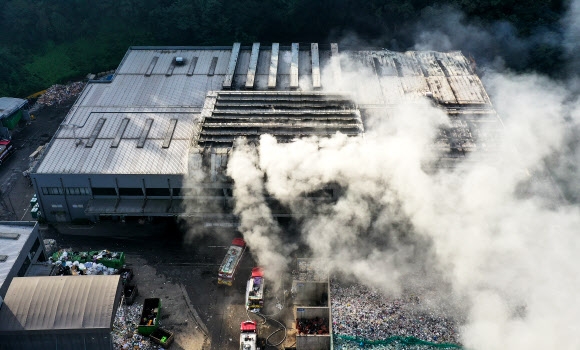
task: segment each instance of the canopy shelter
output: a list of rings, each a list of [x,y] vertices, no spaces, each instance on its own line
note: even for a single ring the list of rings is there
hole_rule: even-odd
[[[0,97],[0,121],[4,127],[6,127],[11,130],[17,125],[20,120],[22,116],[21,108],[22,108],[27,104],[27,100],[15,98],[7,97]]]
[[[19,110],[21,108],[27,104],[27,100],[17,98],[5,97],[0,97],[0,119],[8,117]]]
[[[29,277],[13,278],[0,311],[0,350],[9,349],[69,349],[73,350],[112,349],[111,331],[116,312],[121,299],[122,289],[120,275],[96,275],[79,277],[67,276]]]

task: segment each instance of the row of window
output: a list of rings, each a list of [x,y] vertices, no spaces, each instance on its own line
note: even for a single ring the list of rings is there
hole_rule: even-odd
[[[45,195],[62,195],[65,193],[68,195],[91,195],[91,189],[94,196],[116,196],[117,192],[115,188],[111,188],[95,187],[91,188],[81,187],[68,187],[64,188],[58,187],[42,187],[42,193]],[[146,188],[145,191],[147,196],[170,196],[171,194],[174,196],[183,196],[195,194],[197,195],[197,190],[190,188],[173,188],[171,192],[169,188]],[[142,188],[119,188],[119,195],[124,196],[144,196]],[[224,189],[206,189],[199,195],[212,196],[224,196]],[[225,195],[230,196],[234,195],[232,189],[225,189]]]
[[[195,189],[189,188],[172,188],[172,196],[197,195],[219,197],[227,196],[229,197],[233,196],[233,191],[230,187],[225,189],[219,188],[209,189],[205,189],[198,193]],[[86,187],[65,187],[64,191],[68,195],[91,195],[91,189],[94,196],[117,196],[117,192],[115,188],[94,187],[90,189]],[[335,192],[330,188],[326,188],[307,194],[306,197],[315,198],[333,198]],[[164,196],[169,197],[171,192],[169,188],[145,188],[146,196]],[[119,196],[144,196],[142,188],[119,188]],[[48,195],[63,195],[63,187],[42,187],[43,194]]]
[[[64,192],[62,187],[42,187],[42,193],[45,195],[61,195],[65,193],[65,191],[67,195],[90,195],[90,191],[89,188],[83,187],[68,187],[64,188]]]

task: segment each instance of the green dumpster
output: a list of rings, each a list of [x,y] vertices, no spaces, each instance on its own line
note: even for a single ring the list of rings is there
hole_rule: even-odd
[[[2,125],[10,130],[13,130],[18,124],[22,116],[22,110],[19,110],[19,111],[13,114],[6,118],[2,118]]]
[[[123,252],[113,252],[109,254],[108,254],[97,260],[98,263],[102,263],[106,267],[118,269],[122,268],[125,262],[125,256]]]
[[[35,208],[33,207],[37,204],[38,200],[35,194],[31,199],[30,202],[30,208]]]
[[[142,314],[139,322],[138,329],[138,333],[144,335],[149,335],[155,331],[158,328],[159,324],[160,311],[161,307],[161,302],[159,298],[146,298],[144,302]]]
[[[98,251],[88,251],[87,261],[92,261],[96,263],[100,263],[106,267],[118,269],[121,269],[125,263],[125,256],[123,252],[113,252],[106,250],[102,250]]]
[[[38,219],[39,215],[39,207],[38,203],[36,203],[31,210],[31,214],[32,218],[37,219]]]

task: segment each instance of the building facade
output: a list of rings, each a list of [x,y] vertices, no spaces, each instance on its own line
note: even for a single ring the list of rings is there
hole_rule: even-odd
[[[5,296],[11,282],[14,277],[21,277],[25,276],[32,265],[38,262],[46,261],[47,259],[43,242],[40,236],[37,222],[32,221],[28,222],[15,221],[13,222],[0,222],[0,299]]]

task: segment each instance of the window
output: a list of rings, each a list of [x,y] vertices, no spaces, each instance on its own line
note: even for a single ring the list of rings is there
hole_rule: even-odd
[[[116,196],[117,194],[115,188],[91,188],[93,195],[98,196]]]
[[[63,193],[63,191],[61,187],[42,187],[42,193],[45,195],[62,195]]]
[[[61,208],[64,206],[61,204],[52,204],[51,207],[54,208]]]
[[[75,208],[82,208],[85,206],[82,204],[73,204],[72,207]]]
[[[83,187],[68,187],[66,188],[65,188],[67,196],[68,195],[90,195],[90,193],[89,188]]]
[[[173,196],[191,196],[196,195],[197,192],[192,188],[174,188],[172,189],[173,193]]]
[[[147,196],[170,196],[170,193],[169,188],[146,188],[146,192]]]
[[[23,277],[26,273],[31,263],[31,261],[29,257],[26,257],[26,258],[23,264],[19,270],[17,275],[19,276],[17,277]]]
[[[222,188],[207,188],[202,190],[202,196],[223,197],[224,196],[224,192]]]
[[[123,196],[143,196],[143,192],[141,188],[119,188],[119,194]]]

